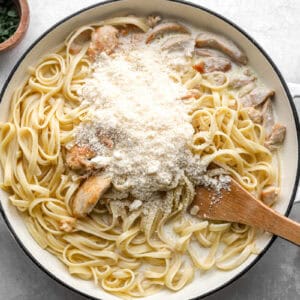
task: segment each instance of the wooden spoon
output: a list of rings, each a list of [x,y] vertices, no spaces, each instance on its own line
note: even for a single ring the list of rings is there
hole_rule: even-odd
[[[198,187],[196,191],[196,195],[192,204],[192,212],[201,218],[208,219],[241,223],[260,228],[290,241],[300,246],[300,224],[281,215],[257,199],[247,191],[232,178],[229,184],[229,189],[222,189],[217,196],[214,190],[203,187]]]

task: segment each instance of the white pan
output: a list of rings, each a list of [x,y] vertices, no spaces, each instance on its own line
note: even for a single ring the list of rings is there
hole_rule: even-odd
[[[281,180],[282,184],[280,198],[274,209],[288,216],[294,200],[297,188],[299,176],[299,123],[292,97],[285,82],[276,66],[261,47],[239,27],[218,14],[196,5],[177,1],[159,0],[144,1],[136,0],[120,0],[98,4],[80,11],[66,18],[52,27],[39,38],[26,52],[13,69],[3,88],[0,98],[0,121],[6,121],[11,96],[16,87],[21,83],[26,75],[27,67],[36,65],[37,60],[50,51],[63,41],[70,32],[79,26],[111,16],[117,16],[121,14],[139,14],[148,15],[152,13],[157,13],[188,21],[198,27],[223,34],[229,37],[245,51],[249,59],[250,65],[255,69],[266,85],[273,88],[277,92],[274,101],[274,108],[279,122],[287,125],[287,136],[281,152]],[[83,281],[70,275],[64,265],[51,254],[40,248],[27,231],[22,219],[13,206],[9,203],[7,194],[1,191],[0,195],[3,217],[14,237],[27,255],[43,270],[58,282],[79,293],[95,299],[117,299],[117,297],[104,292],[91,281]],[[193,282],[181,290],[175,293],[164,291],[146,298],[149,299],[157,299],[180,300],[204,297],[229,284],[243,274],[261,258],[275,240],[271,235],[265,234],[256,241],[261,250],[260,255],[251,257],[236,269],[227,272],[215,271],[210,271],[199,276],[197,275]],[[294,84],[293,88],[300,94],[300,88]]]

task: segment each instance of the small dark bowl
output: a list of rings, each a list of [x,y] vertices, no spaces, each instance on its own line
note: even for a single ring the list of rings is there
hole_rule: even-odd
[[[28,0],[14,0],[14,4],[15,3],[20,16],[20,21],[18,27],[12,36],[0,44],[0,52],[2,52],[10,49],[14,47],[21,41],[25,34],[28,28],[30,16],[29,11],[29,7],[27,1]]]

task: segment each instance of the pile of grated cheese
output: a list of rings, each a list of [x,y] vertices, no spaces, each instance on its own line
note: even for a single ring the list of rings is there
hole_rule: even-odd
[[[188,92],[185,87],[171,79],[172,72],[165,57],[156,43],[145,45],[143,41],[129,46],[125,43],[117,49],[115,53],[109,56],[104,53],[100,54],[93,66],[93,73],[78,92],[82,100],[82,104],[90,107],[88,117],[89,121],[81,123],[76,132],[76,143],[80,145],[89,145],[98,155],[91,160],[100,168],[104,168],[106,173],[111,175],[116,198],[122,199],[130,196],[134,201],[132,205],[133,209],[137,208],[145,201],[157,196],[157,192],[170,190],[177,186],[184,173],[195,184],[203,182],[209,186],[213,182],[200,176],[205,173],[207,166],[201,162],[200,158],[192,154],[188,146],[192,139],[194,132],[188,113],[188,107],[179,99]],[[113,147],[107,147],[99,136],[110,138],[113,142]]]

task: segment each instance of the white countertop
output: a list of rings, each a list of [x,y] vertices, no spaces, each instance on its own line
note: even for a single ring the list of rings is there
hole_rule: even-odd
[[[300,0],[275,0],[271,1],[253,0],[194,0],[193,2],[209,8],[225,16],[238,24],[260,43],[263,48],[267,51],[279,68],[288,82],[300,83]],[[207,298],[209,300],[227,299],[234,300],[244,299],[254,300],[285,299],[294,300],[299,299],[300,291],[300,248],[278,239],[263,258],[245,275],[228,287]],[[0,299],[13,300],[39,300],[44,298],[48,300],[83,300],[84,298],[73,293],[55,282],[34,265],[13,240],[1,218],[0,223],[0,268],[2,276],[0,282]],[[102,1],[92,0],[28,0],[31,11],[31,19],[30,26],[25,38],[18,47],[11,51],[0,55],[0,89],[13,66],[24,51],[39,35],[62,18],[80,9]],[[300,215],[300,204],[296,204],[290,216],[299,221]]]

